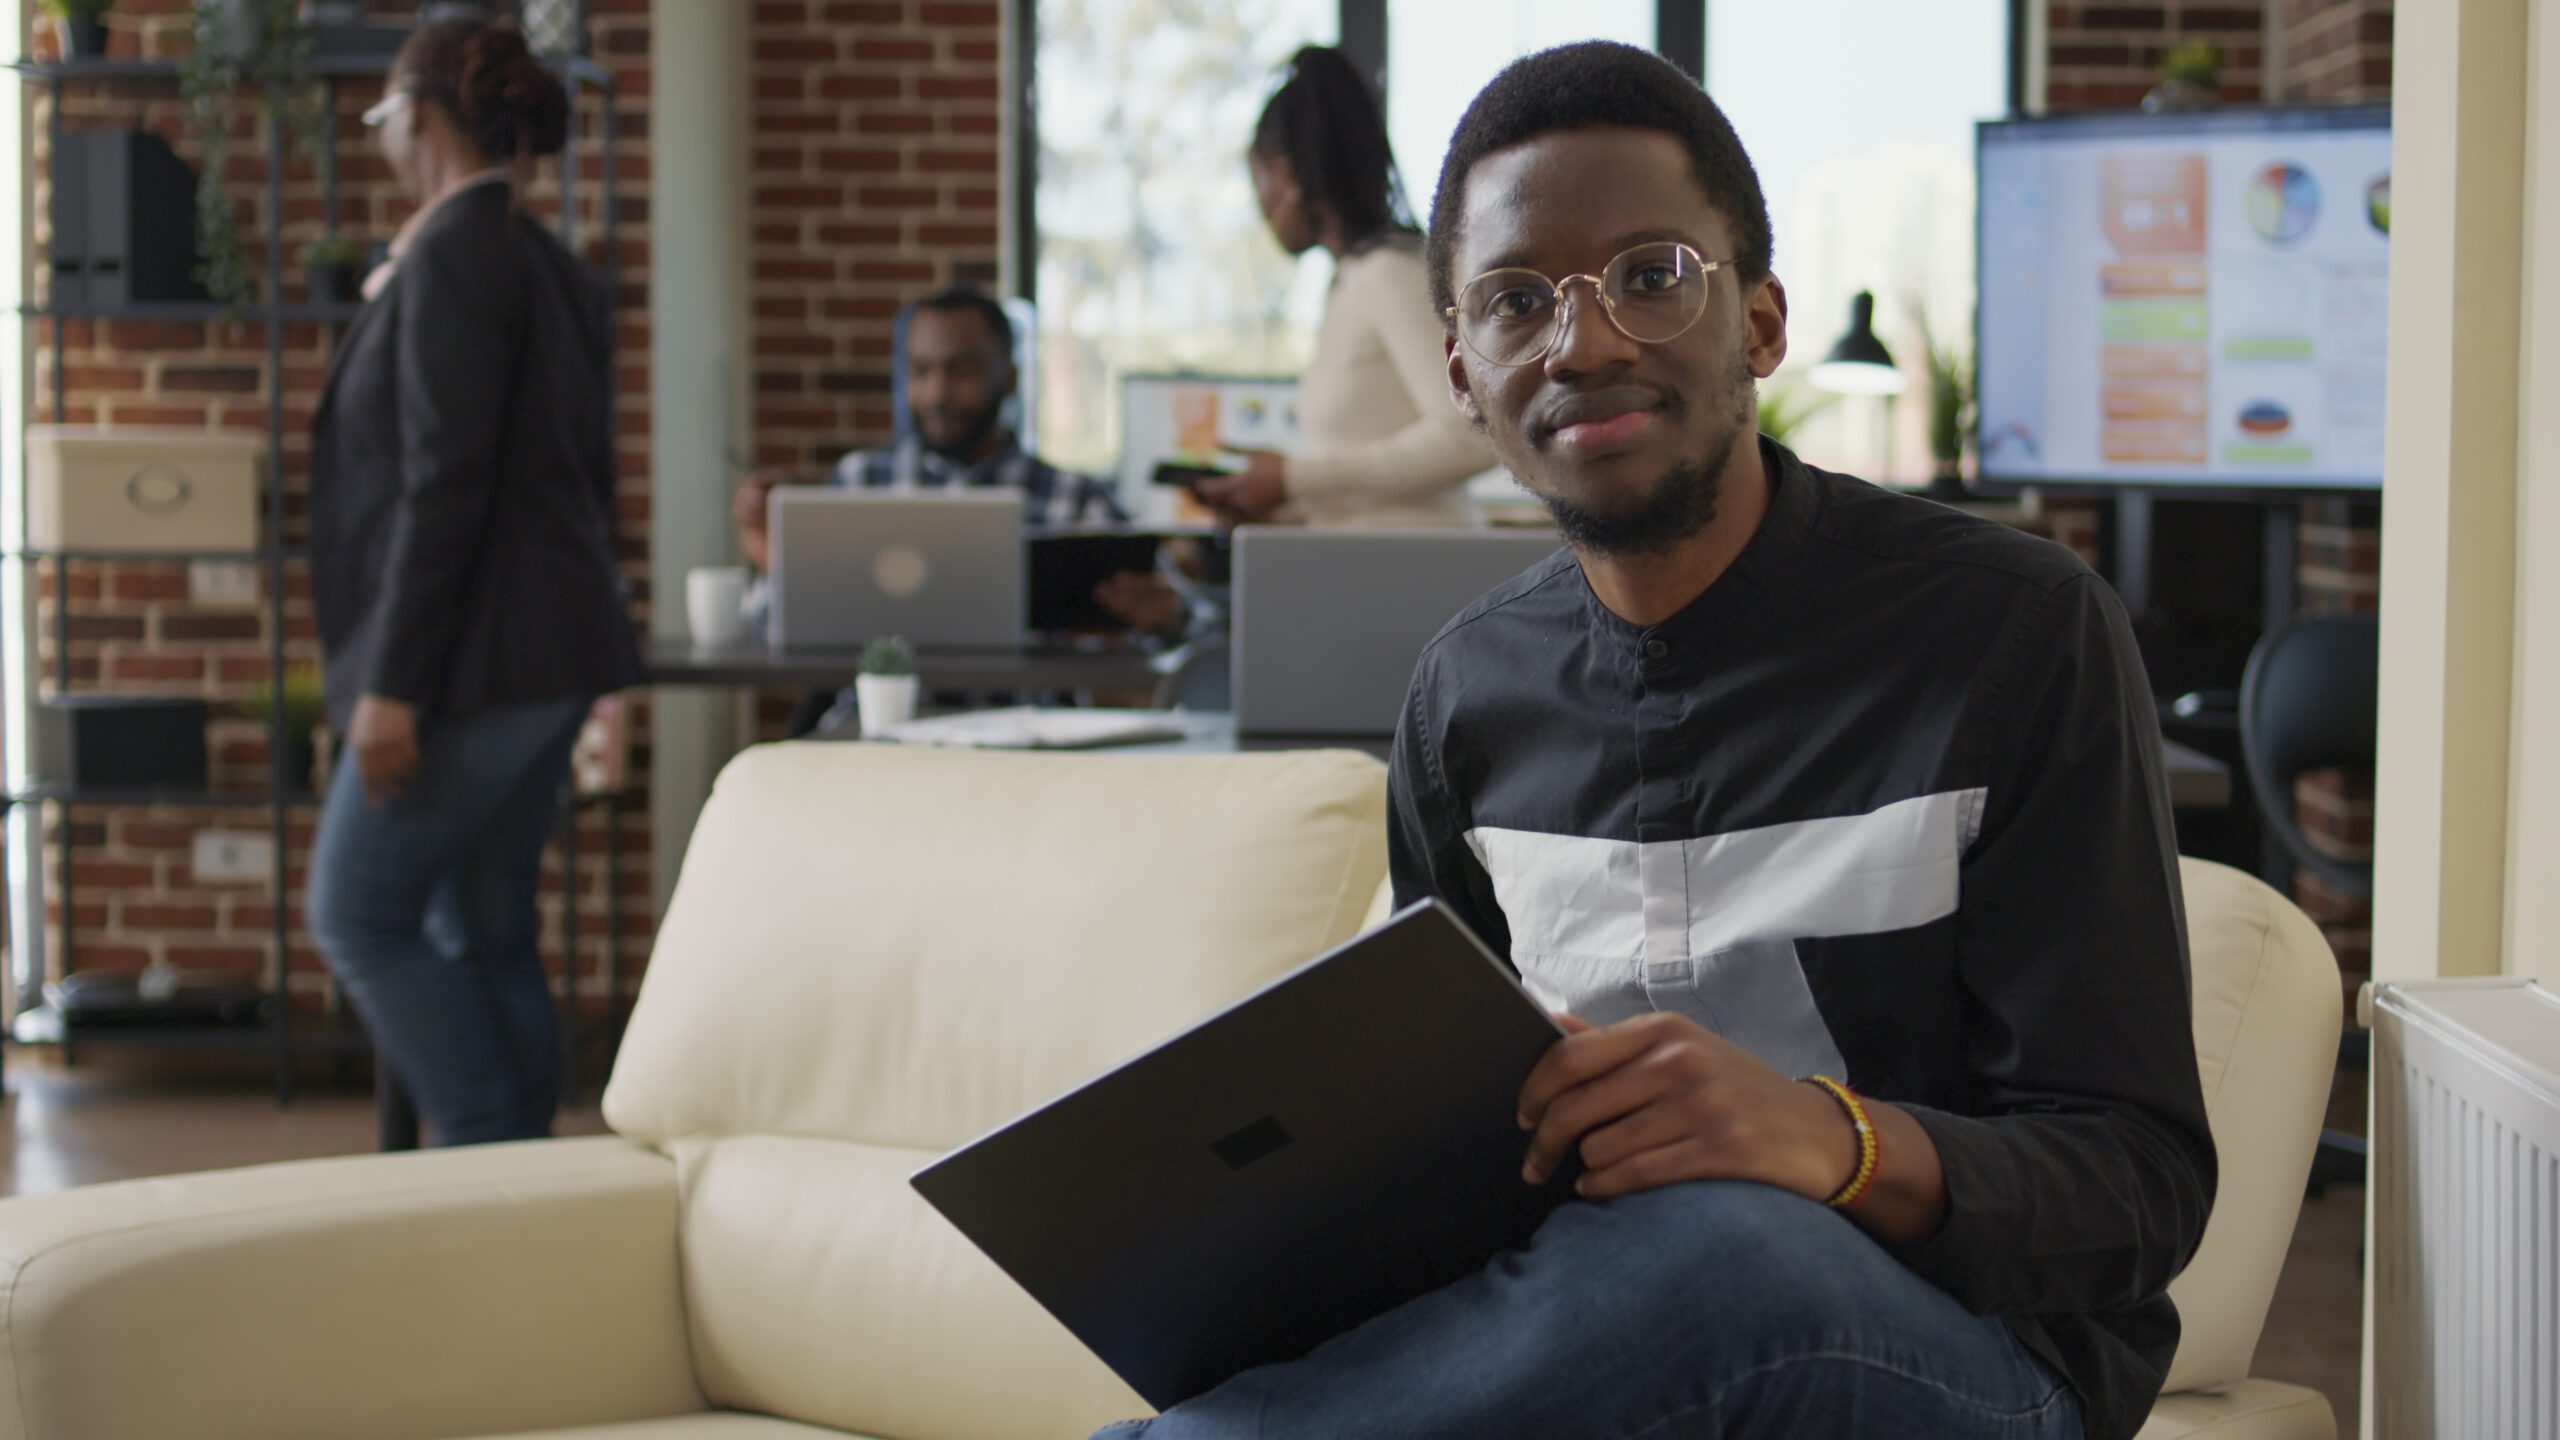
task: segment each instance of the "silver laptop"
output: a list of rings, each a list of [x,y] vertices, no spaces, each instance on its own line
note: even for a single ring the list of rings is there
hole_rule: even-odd
[[[1553,531],[1468,530],[1361,532],[1249,527],[1237,531],[1234,558],[1233,682],[1238,735],[1376,737],[1392,734],[1420,653],[1429,640],[1474,599],[1553,554],[1562,543]]]
[[[850,650],[880,636],[901,635],[921,649],[1006,649],[1022,644],[1025,624],[1023,503],[1014,489],[926,492],[782,487],[772,493],[769,511],[771,574],[768,640],[776,650]]]

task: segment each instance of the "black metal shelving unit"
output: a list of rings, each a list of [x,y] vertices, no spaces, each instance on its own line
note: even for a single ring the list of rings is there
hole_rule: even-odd
[[[35,785],[0,796],[0,806],[266,810],[269,821],[274,922],[270,936],[269,1013],[260,1023],[224,1026],[70,1025],[39,994],[18,993],[3,1042],[59,1044],[67,1061],[80,1046],[236,1051],[272,1048],[278,1104],[291,1103],[297,1052],[347,1056],[370,1050],[361,1028],[352,1026],[334,989],[328,1026],[310,1034],[296,1026],[291,1006],[288,824],[294,810],[318,805],[319,796],[297,789],[276,758],[283,755],[286,670],[284,601],[288,567],[307,557],[284,546],[284,329],[290,323],[317,323],[337,327],[355,319],[361,305],[284,301],[283,189],[287,162],[285,129],[271,118],[265,129],[265,275],[260,302],[237,310],[211,301],[108,305],[22,305],[19,312],[52,328],[51,415],[59,424],[67,412],[66,325],[72,319],[247,323],[263,327],[267,384],[265,543],[253,552],[23,551],[17,558],[54,561],[55,688],[60,695],[72,692],[69,573],[75,563],[255,563],[265,568],[270,687],[270,785],[264,793],[144,791]],[[576,55],[547,61],[572,92],[573,121],[561,160],[561,235],[577,251],[584,148],[575,118],[576,100],[587,91],[602,96],[596,151],[602,156],[597,207],[607,293],[619,308],[612,252],[618,217],[618,125],[613,74],[589,58]],[[62,154],[64,87],[75,83],[178,80],[175,61],[93,58],[16,62],[6,68],[49,89],[48,155]],[[327,141],[317,155],[325,231],[336,233],[339,216],[337,121],[340,86],[352,81],[381,80],[389,71],[388,57],[319,55],[309,71],[322,88]],[[74,832],[66,814],[57,831],[62,948],[55,972],[67,978],[76,963]],[[575,1037],[575,945],[571,944],[567,1035]],[[616,955],[609,957],[608,979],[618,981]],[[567,925],[575,937],[574,898]],[[618,925],[608,948],[619,950]]]

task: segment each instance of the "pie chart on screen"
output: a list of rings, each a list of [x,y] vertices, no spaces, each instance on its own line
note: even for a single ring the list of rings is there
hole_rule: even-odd
[[[2243,193],[2243,210],[2250,226],[2264,241],[2280,245],[2294,243],[2308,233],[2319,217],[2322,196],[2317,182],[2306,170],[2289,162],[2277,162],[2253,174]]]
[[[2291,428],[2291,415],[2284,406],[2272,400],[2258,400],[2247,404],[2239,413],[2237,421],[2240,430],[2251,437],[2266,438],[2281,435]]]

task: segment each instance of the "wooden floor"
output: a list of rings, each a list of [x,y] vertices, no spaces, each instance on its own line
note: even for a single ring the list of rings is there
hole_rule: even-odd
[[[314,1084],[288,1110],[276,1107],[271,1077],[253,1067],[208,1072],[202,1060],[143,1055],[85,1055],[74,1071],[51,1066],[38,1051],[9,1053],[4,1129],[0,1129],[0,1194],[40,1193],[109,1180],[370,1151],[376,1137],[370,1092]],[[2319,1388],[2330,1395],[2344,1436],[2356,1434],[2361,1298],[2362,1188],[2341,1185],[2305,1205],[2253,1367],[2255,1375]],[[598,1134],[604,1129],[592,1083],[559,1124],[563,1134]]]

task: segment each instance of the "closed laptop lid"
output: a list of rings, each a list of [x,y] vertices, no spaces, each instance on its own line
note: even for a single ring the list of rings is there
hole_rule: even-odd
[[[906,491],[782,487],[772,493],[769,513],[771,568],[768,640],[776,649],[812,651],[854,649],[879,636],[901,635],[918,647],[936,649],[1000,649],[1020,647],[1024,629],[1023,497],[1013,489]]]
[[[1481,595],[1551,556],[1562,542],[1553,531],[1462,530],[1363,532],[1246,527],[1236,535],[1233,685],[1238,733],[1247,736],[1381,737],[1392,734],[1422,649],[1448,622]]]
[[[1574,1167],[1533,1188],[1520,1177],[1528,1140],[1515,1123],[1520,1085],[1561,1032],[1506,968],[1434,900],[1421,903],[1141,1056],[955,1152],[913,1177],[914,1187],[1149,1402],[1163,1409],[1255,1366],[1292,1359],[1378,1314],[1476,1271],[1499,1253],[1524,1246],[1548,1213],[1571,1197]]]

